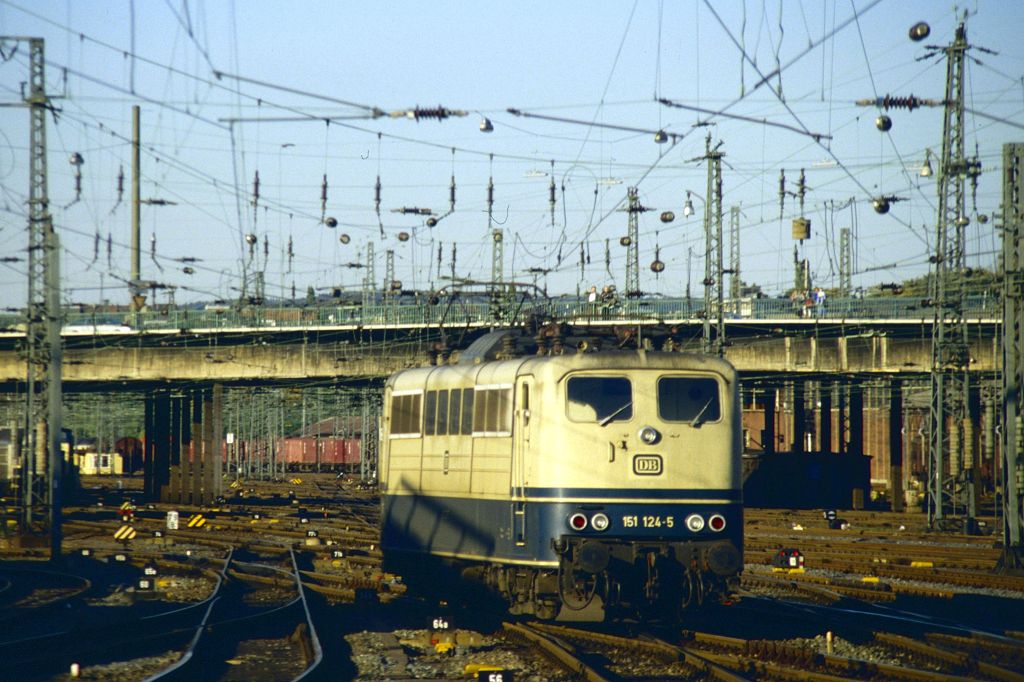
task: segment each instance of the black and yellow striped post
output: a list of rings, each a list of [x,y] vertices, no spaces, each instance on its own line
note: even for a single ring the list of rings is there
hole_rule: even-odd
[[[114,534],[114,539],[123,543],[127,547],[130,541],[136,537],[137,533],[136,529],[130,525],[125,524],[121,526]]]

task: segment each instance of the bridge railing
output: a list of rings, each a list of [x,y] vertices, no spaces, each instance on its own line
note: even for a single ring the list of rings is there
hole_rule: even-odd
[[[91,333],[244,328],[305,328],[359,326],[396,326],[400,327],[508,324],[524,320],[531,314],[569,321],[634,321],[701,322],[705,315],[703,298],[641,298],[592,303],[568,297],[545,300],[506,301],[499,305],[455,298],[444,298],[433,304],[424,299],[397,299],[393,302],[367,306],[351,305],[276,308],[261,306],[208,309],[153,309],[140,312],[69,312],[65,314],[64,333]],[[723,316],[726,320],[798,320],[812,318],[827,320],[934,320],[935,310],[919,298],[894,296],[859,298],[830,298],[818,306],[783,298],[747,298],[724,301]],[[993,294],[966,297],[964,303],[964,316],[968,319],[998,319],[1002,313],[998,297]],[[14,313],[0,314],[0,331],[25,331],[25,317]],[[711,309],[711,318],[717,317],[717,309]]]

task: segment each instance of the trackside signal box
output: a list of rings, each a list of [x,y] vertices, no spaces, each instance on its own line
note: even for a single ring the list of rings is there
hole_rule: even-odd
[[[785,548],[777,551],[773,557],[771,563],[774,569],[785,570],[804,570],[804,557],[799,550],[790,548]]]

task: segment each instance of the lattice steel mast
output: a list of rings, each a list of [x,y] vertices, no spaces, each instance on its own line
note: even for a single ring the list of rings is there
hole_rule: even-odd
[[[707,184],[704,221],[705,239],[704,315],[702,345],[702,352],[724,356],[725,329],[723,305],[723,223],[721,162],[724,152],[718,151],[722,144],[721,140],[712,148],[710,134],[706,139],[706,152],[703,158],[707,160]],[[712,333],[712,314],[715,315],[714,335]]]
[[[26,335],[27,385],[24,435],[26,447],[22,451],[21,499],[23,532],[36,533],[48,526],[51,543],[51,559],[59,559],[61,546],[60,511],[62,410],[61,367],[62,360],[59,261],[59,243],[48,208],[46,122],[51,107],[45,88],[44,40],[40,38],[14,38],[30,44],[30,74],[28,90],[24,102],[30,112],[30,183],[28,207],[28,291]]]
[[[366,274],[363,280],[363,287],[362,294],[364,310],[376,303],[376,283],[374,245],[373,240],[367,242],[366,262],[365,266],[366,270]]]
[[[851,229],[843,226],[840,230],[839,280],[839,295],[844,298],[849,297],[852,292],[852,254]]]
[[[628,205],[628,228],[625,243],[627,248],[626,265],[626,280],[624,293],[626,297],[640,297],[639,272],[639,228],[638,219],[639,213],[648,210],[639,203],[637,187],[631,187],[627,189]]]
[[[740,207],[735,205],[730,207],[730,295],[735,312],[739,313],[739,301],[742,296],[742,283],[740,271]]]
[[[1001,440],[1002,457],[1003,523],[1004,553],[1001,563],[1004,569],[1020,569],[1024,564],[1024,444],[1024,303],[1024,143],[1003,145],[1003,195],[1002,218],[1003,235],[1002,280],[1003,308],[1003,367],[1001,392],[1003,408]]]
[[[976,513],[974,490],[974,459],[970,441],[964,438],[964,427],[968,418],[969,374],[968,331],[964,313],[964,295],[961,277],[965,269],[965,228],[970,223],[966,210],[966,185],[969,177],[977,177],[981,166],[976,158],[966,159],[964,148],[964,66],[966,53],[970,46],[967,41],[965,23],[960,21],[952,44],[940,49],[946,54],[947,69],[942,148],[938,178],[938,209],[932,290],[935,313],[932,334],[932,353],[929,474],[927,504],[929,524],[936,524],[948,514],[965,517],[966,524],[972,524]]]

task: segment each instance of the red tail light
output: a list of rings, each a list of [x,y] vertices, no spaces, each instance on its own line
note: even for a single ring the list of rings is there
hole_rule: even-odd
[[[587,528],[588,522],[587,517],[581,513],[576,513],[569,517],[568,521],[570,528],[576,531],[581,531]]]

